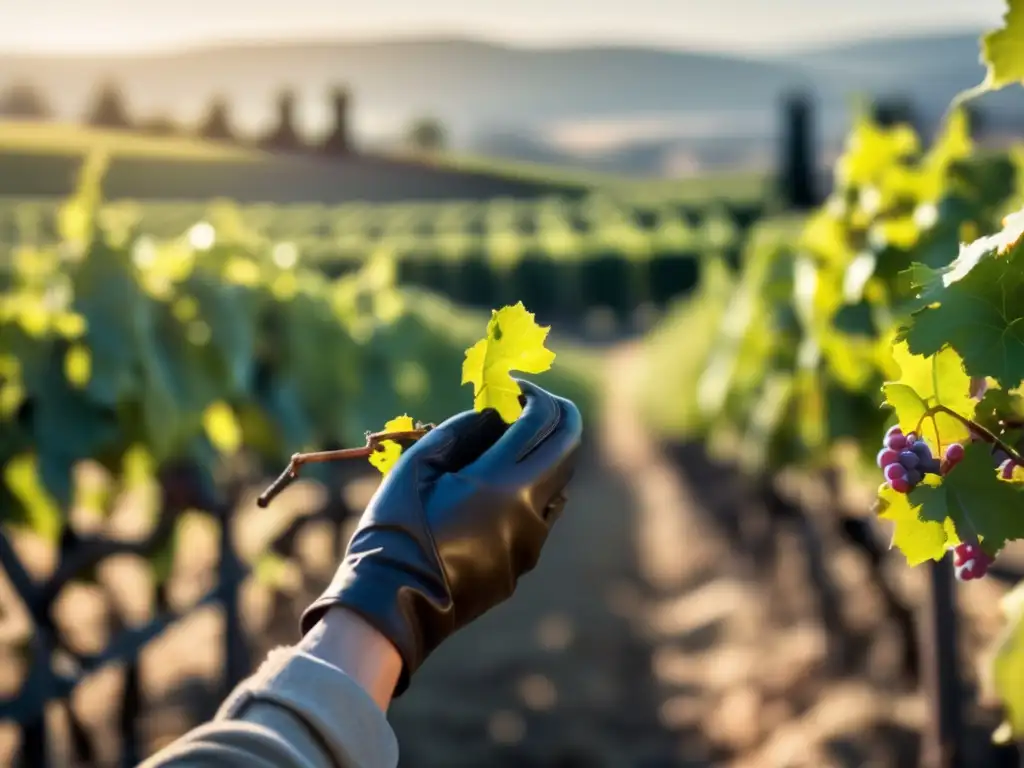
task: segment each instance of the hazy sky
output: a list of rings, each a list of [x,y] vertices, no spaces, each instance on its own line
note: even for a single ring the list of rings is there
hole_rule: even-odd
[[[0,51],[135,51],[233,39],[296,37],[357,37],[440,32],[479,35],[494,39],[531,43],[593,40],[655,43],[663,45],[745,51],[774,50],[804,43],[888,33],[897,34],[998,24],[1005,6],[1002,0],[35,0],[0,0]]]

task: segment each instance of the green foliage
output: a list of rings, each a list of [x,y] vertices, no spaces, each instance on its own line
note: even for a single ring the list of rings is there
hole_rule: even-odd
[[[904,335],[912,352],[930,357],[946,347],[954,348],[962,358],[967,374],[973,377],[990,377],[1014,385],[1024,379],[1024,248],[1020,242],[1024,229],[1024,212],[1008,219],[1004,230],[962,248],[958,257],[941,270],[933,270],[922,265],[915,268],[913,275],[924,308],[915,314]]]
[[[826,203],[798,226],[764,223],[747,239],[738,280],[727,303],[717,300],[721,309],[708,313],[697,365],[702,372],[695,392],[687,380],[682,393],[699,417],[688,419],[687,434],[706,437],[713,449],[734,457],[751,472],[770,472],[795,464],[821,468],[856,447],[863,469],[871,465],[889,414],[878,408],[881,384],[899,374],[899,365],[890,348],[899,320],[915,308],[913,283],[904,273],[915,261],[943,265],[957,246],[963,229],[990,229],[996,226],[1005,197],[1011,194],[1016,168],[1006,159],[980,174],[970,159],[971,145],[963,116],[955,112],[931,148],[923,152],[916,134],[907,126],[880,127],[865,115],[856,122],[836,169],[836,186]],[[665,380],[652,366],[649,393],[664,392]],[[701,316],[697,304],[709,301],[701,293],[691,303],[690,316]],[[699,335],[691,328],[684,332],[688,339]]]

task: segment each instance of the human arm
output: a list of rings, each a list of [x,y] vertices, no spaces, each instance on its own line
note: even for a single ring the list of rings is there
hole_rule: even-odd
[[[213,721],[196,728],[143,763],[143,768],[243,768],[395,768],[398,758],[397,742],[384,716],[401,670],[401,659],[392,643],[357,615],[341,607],[330,609],[296,647],[275,649],[258,671],[229,695]]]
[[[146,763],[145,768],[219,766],[271,768],[395,768],[398,748],[384,715],[392,696],[400,696],[421,664],[446,638],[513,594],[519,577],[534,568],[552,525],[562,512],[581,437],[581,417],[573,404],[522,381],[525,408],[520,418],[509,427],[493,411],[461,413],[438,426],[405,453],[380,486],[363,515],[331,584],[302,616],[303,639],[296,648],[276,650],[258,672],[231,695],[214,722],[195,729]]]

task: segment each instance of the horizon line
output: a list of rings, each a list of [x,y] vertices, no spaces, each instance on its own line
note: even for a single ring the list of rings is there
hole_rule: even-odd
[[[42,48],[0,47],[0,56],[30,58],[71,59],[130,59],[184,56],[243,48],[303,46],[322,47],[337,45],[367,46],[424,43],[470,44],[521,51],[638,49],[653,52],[717,55],[738,58],[774,58],[817,52],[824,46],[852,46],[887,41],[908,40],[983,34],[988,29],[982,25],[964,25],[953,27],[939,26],[896,32],[890,30],[862,31],[823,37],[817,40],[794,41],[758,50],[680,43],[650,39],[576,38],[566,37],[550,40],[528,41],[466,31],[445,30],[398,33],[371,33],[352,35],[295,34],[281,37],[230,37],[192,42],[149,45],[139,49],[91,50],[70,51]]]

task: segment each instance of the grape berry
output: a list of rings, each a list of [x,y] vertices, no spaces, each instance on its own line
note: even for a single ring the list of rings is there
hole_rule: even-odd
[[[978,544],[968,542],[959,544],[953,548],[953,562],[957,579],[964,582],[984,577],[993,562],[993,558],[983,551]]]

